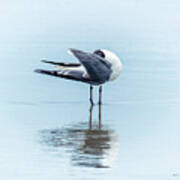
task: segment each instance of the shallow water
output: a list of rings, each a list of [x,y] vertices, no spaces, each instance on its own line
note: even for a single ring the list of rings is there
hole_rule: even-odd
[[[1,87],[0,92],[0,114],[1,120],[0,135],[1,139],[0,158],[0,178],[4,180],[15,179],[21,180],[40,179],[46,180],[53,179],[71,179],[75,180],[88,179],[120,179],[127,180],[138,179],[169,180],[180,178],[179,154],[180,150],[179,134],[180,104],[180,51],[179,1],[153,1],[149,2],[128,0],[123,2],[115,1],[91,1],[91,2],[64,0],[60,2],[53,0],[45,4],[44,1],[33,1],[29,3],[21,1],[12,4],[9,0],[1,4],[0,8],[2,15],[0,19],[1,26],[0,33],[0,63],[1,67],[0,76]],[[70,47],[91,51],[101,48],[109,49],[116,52],[120,57],[123,63],[123,70],[118,80],[103,86],[103,98],[101,127],[99,127],[98,112],[98,104],[93,108],[92,117],[92,127],[89,123],[90,109],[88,100],[89,88],[86,84],[76,83],[34,73],[33,70],[40,67],[52,69],[39,61],[44,58],[55,60],[61,60],[69,62],[77,60],[65,52]],[[94,89],[94,98],[97,102],[98,88]]]

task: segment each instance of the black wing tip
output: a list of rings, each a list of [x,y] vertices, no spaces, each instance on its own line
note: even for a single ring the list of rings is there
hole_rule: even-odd
[[[34,71],[34,72],[44,74],[53,75],[57,75],[57,71],[50,71],[41,69],[37,69],[35,70]]]
[[[42,59],[41,62],[46,63],[47,61],[48,60]]]
[[[54,65],[61,65],[61,63],[47,60],[43,59],[42,61],[41,59],[41,62]]]
[[[35,69],[34,72],[38,73],[42,73],[43,70],[39,69]]]
[[[54,62],[44,59],[42,59],[41,62],[46,63],[52,63]]]

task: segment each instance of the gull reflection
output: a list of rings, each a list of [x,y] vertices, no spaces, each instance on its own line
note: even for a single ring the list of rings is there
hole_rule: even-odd
[[[57,151],[55,152],[60,153],[61,149],[64,148],[66,152],[70,155],[72,165],[79,166],[99,168],[106,168],[111,167],[111,160],[115,151],[116,153],[117,137],[114,131],[110,130],[103,126],[102,130],[101,123],[101,111],[99,111],[99,121],[98,125],[92,123],[92,118],[93,106],[91,106],[89,112],[89,125],[86,123],[81,123],[75,124],[71,126],[65,127],[60,129],[46,130],[41,131],[41,142],[46,145],[50,146],[52,151]]]
[[[89,114],[89,129],[92,129],[92,117],[94,105],[92,104],[90,105]],[[101,129],[101,117],[102,117],[101,113],[102,105],[100,102],[98,106],[99,108],[99,116],[98,114],[99,119],[97,120],[99,120],[98,127],[100,131]]]

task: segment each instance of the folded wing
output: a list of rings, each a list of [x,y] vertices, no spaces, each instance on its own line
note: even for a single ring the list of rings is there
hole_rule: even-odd
[[[103,58],[100,57],[94,54],[84,52],[79,50],[71,49],[70,49],[71,51],[74,55],[80,62],[85,68],[91,80],[95,82],[102,83],[106,82],[110,77],[112,71],[111,70],[111,64]]]

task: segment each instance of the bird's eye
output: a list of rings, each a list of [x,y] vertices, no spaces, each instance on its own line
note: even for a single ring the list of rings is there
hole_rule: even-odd
[[[94,53],[95,54],[103,58],[105,58],[105,56],[104,52],[101,51],[101,50],[98,50],[94,51]]]

